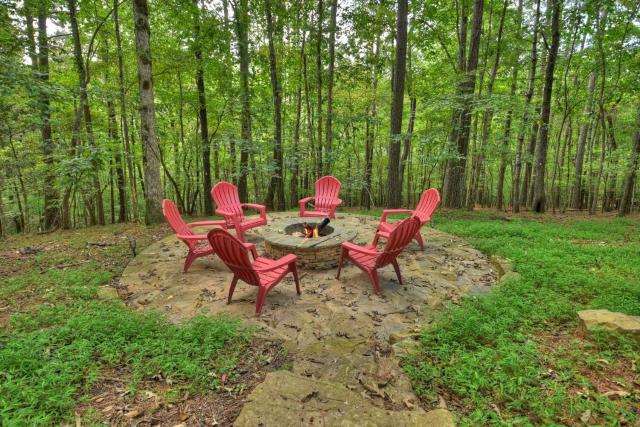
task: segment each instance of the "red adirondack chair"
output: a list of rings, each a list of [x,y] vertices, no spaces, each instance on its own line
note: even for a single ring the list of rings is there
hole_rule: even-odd
[[[396,227],[398,223],[387,223],[387,217],[390,214],[395,214],[408,213],[418,218],[421,224],[420,228],[430,220],[433,213],[437,207],[440,201],[440,196],[438,190],[434,188],[430,188],[423,193],[415,210],[405,209],[385,209],[382,214],[374,240],[372,244],[375,246],[380,238],[388,238],[390,232]],[[419,228],[414,237],[422,250],[424,250],[424,243]]]
[[[267,224],[266,211],[265,206],[251,203],[240,203],[237,187],[228,182],[222,181],[215,185],[211,191],[211,196],[216,205],[216,214],[224,216],[224,220],[223,229],[236,229],[236,235],[240,241],[244,241],[244,234],[246,230]],[[259,211],[260,218],[247,218],[244,214],[243,208],[253,208]]]
[[[194,234],[190,227],[201,226],[222,226],[225,221],[200,221],[187,224],[183,219],[176,205],[168,199],[164,199],[162,205],[163,213],[170,226],[176,234],[177,238],[184,242],[189,249],[184,265],[183,272],[187,272],[193,261],[197,258],[204,256],[209,255],[214,253],[207,241],[207,236],[204,234]]]
[[[249,258],[245,245],[226,231],[221,229],[214,229],[209,232],[207,237],[213,249],[227,266],[234,274],[230,287],[227,304],[230,304],[237,282],[241,280],[246,283],[258,287],[258,296],[256,302],[256,316],[260,315],[266,296],[270,290],[274,287],[291,271],[295,281],[297,294],[300,295],[300,286],[296,264],[297,257],[291,253],[275,261],[267,258],[255,257],[252,263]]]
[[[381,292],[380,284],[377,270],[390,264],[392,264],[396,273],[399,283],[403,284],[399,266],[396,258],[411,241],[420,227],[420,221],[416,216],[412,216],[400,222],[389,234],[385,248],[381,251],[377,250],[374,244],[363,246],[359,246],[349,242],[343,243],[336,278],[339,279],[342,266],[345,260],[349,260],[367,274],[371,280],[376,294],[380,296]]]
[[[338,197],[342,183],[336,178],[332,176],[323,176],[316,181],[315,186],[315,196],[303,198],[299,201],[300,217],[326,217],[335,218],[335,209],[343,202]],[[315,204],[314,210],[306,210],[306,204],[313,200]]]

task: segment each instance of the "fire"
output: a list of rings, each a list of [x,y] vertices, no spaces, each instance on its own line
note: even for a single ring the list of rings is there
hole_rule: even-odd
[[[319,237],[322,230],[330,221],[329,218],[325,218],[320,224],[314,224],[304,223],[303,228],[303,238],[315,238]]]

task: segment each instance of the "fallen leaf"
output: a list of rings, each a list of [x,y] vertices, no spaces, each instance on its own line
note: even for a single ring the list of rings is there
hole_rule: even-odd
[[[228,376],[227,378],[227,374],[222,374],[220,378],[220,381],[224,384],[226,383]]]
[[[591,410],[586,410],[581,414],[580,419],[584,424],[588,423],[591,417]]]
[[[125,417],[131,419],[135,418],[141,415],[143,412],[140,408],[136,408],[132,410],[125,414]]]
[[[630,395],[631,394],[627,391],[623,390],[614,390],[606,392],[603,395],[612,399],[615,399],[621,397],[626,397]]]

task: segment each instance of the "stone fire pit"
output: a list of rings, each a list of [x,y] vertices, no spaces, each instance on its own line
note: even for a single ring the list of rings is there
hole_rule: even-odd
[[[314,238],[304,238],[300,234],[306,221],[311,224],[321,222],[322,218],[303,218],[297,217],[278,219],[261,228],[260,233],[264,239],[265,251],[272,258],[278,258],[290,253],[297,255],[298,259],[298,264],[301,268],[316,269],[326,269],[336,267],[339,259],[342,243],[346,241],[353,241],[357,235],[357,229],[352,225],[347,224],[338,219],[334,219],[324,228],[321,236]]]

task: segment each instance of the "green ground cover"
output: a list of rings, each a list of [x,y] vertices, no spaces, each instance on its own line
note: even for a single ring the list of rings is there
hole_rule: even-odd
[[[26,261],[16,258],[0,279],[0,307],[11,309],[12,316],[0,324],[0,425],[31,425],[54,424],[73,420],[75,407],[87,399],[91,387],[111,371],[126,372],[129,389],[134,390],[140,381],[156,378],[175,384],[178,391],[215,389],[221,386],[221,376],[231,373],[246,349],[252,333],[237,320],[223,317],[197,317],[184,324],[175,325],[157,313],[139,313],[128,308],[118,299],[99,296],[99,288],[110,283],[126,263],[128,245],[121,243],[108,226],[79,233],[66,232],[47,236],[20,237],[6,242],[7,254],[28,244],[42,249]],[[94,250],[86,241],[107,236],[106,250]],[[141,246],[149,241],[154,230],[139,227],[145,235],[140,236]],[[121,233],[123,226],[112,228]]]
[[[404,366],[415,382],[417,391],[429,402],[437,402],[441,395],[454,405],[462,423],[470,425],[503,424],[511,425],[558,424],[640,425],[640,358],[638,345],[623,337],[614,337],[604,333],[594,338],[581,337],[577,331],[577,311],[586,308],[602,308],[640,316],[640,222],[636,219],[554,219],[550,217],[507,220],[490,215],[457,213],[435,218],[434,223],[438,229],[463,237],[485,253],[510,258],[521,276],[510,280],[486,296],[466,298],[461,304],[448,307],[434,325],[423,330],[420,352]]]

